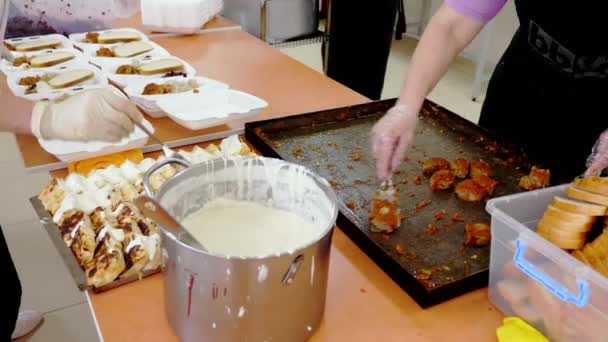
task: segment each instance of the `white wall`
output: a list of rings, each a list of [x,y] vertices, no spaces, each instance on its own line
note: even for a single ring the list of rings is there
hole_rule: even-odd
[[[519,24],[513,1],[508,1],[506,5],[494,20],[493,25],[493,29],[492,40],[489,51],[488,64],[495,65],[503,54]],[[436,11],[443,2],[443,0],[404,0],[406,16],[407,21],[411,23],[419,22],[423,3],[427,1],[431,2],[430,16]],[[473,59],[478,55],[479,49],[479,38],[476,38],[464,51],[463,56],[467,58]],[[407,30],[413,35],[416,35],[416,28]]]

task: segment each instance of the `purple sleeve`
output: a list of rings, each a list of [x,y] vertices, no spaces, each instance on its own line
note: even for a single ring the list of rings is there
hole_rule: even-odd
[[[446,0],[447,5],[459,13],[467,17],[485,22],[489,21],[495,17],[505,4],[507,0]]]

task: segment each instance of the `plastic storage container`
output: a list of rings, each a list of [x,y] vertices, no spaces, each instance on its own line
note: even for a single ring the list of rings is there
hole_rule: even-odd
[[[555,196],[564,196],[566,185],[530,192],[493,199],[487,203],[487,210],[492,216],[492,238],[489,295],[490,299],[505,315],[521,317],[541,331],[552,341],[583,341],[587,342],[608,341],[608,279],[535,233],[535,228],[546,208]]]

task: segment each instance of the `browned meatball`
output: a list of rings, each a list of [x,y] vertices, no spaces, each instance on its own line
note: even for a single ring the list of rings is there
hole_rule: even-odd
[[[467,179],[457,184],[455,188],[455,192],[458,197],[463,200],[469,202],[476,202],[480,201],[484,198],[486,194],[486,190],[482,187],[476,184],[473,180]]]
[[[469,169],[469,164],[467,160],[463,158],[457,158],[451,162],[451,169],[454,174],[455,177],[463,179],[468,175]]]
[[[472,178],[473,182],[482,187],[489,194],[493,194],[494,191],[497,184],[497,181],[487,176],[481,175],[482,176],[477,176]]]
[[[490,165],[485,162],[480,160],[481,161],[474,161],[470,163],[470,175],[473,179],[473,177],[482,176],[490,176],[492,171]]]
[[[455,177],[451,171],[447,170],[441,170],[434,173],[430,180],[430,185],[433,190],[446,190],[450,188],[454,185]]]
[[[422,163],[422,165],[423,173],[428,176],[429,176],[440,170],[448,170],[450,166],[450,164],[446,159],[442,158],[430,158],[426,160]]]

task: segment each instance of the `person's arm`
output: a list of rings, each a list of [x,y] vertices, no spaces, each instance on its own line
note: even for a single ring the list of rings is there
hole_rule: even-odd
[[[0,115],[0,132],[10,132],[20,134],[32,134],[31,126],[30,122],[32,117],[31,113],[16,113],[8,111]]]
[[[414,139],[417,117],[423,102],[426,97],[445,73],[449,65],[475,37],[489,20],[493,18],[503,6],[506,0],[447,0],[431,19],[415,50],[403,88],[396,104],[372,129],[372,152],[376,160],[377,175],[381,179],[387,179],[391,173],[397,170],[409,145]]]
[[[444,3],[430,21],[422,36],[414,53],[404,85],[399,98],[399,104],[405,104],[413,111],[417,113],[426,97],[446,72],[448,67],[481,30],[484,26],[485,22],[465,16]]]

